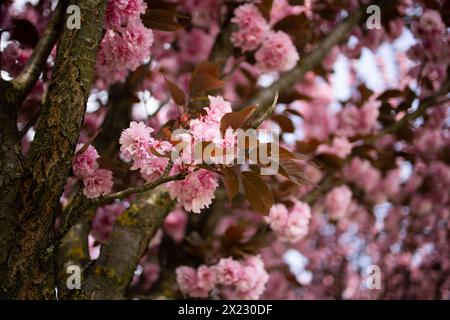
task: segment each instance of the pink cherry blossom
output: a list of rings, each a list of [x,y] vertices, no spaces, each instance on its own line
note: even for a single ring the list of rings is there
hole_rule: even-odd
[[[214,287],[216,283],[216,276],[213,268],[205,266],[200,266],[197,270],[197,286],[201,288],[203,290],[208,292],[212,290]]]
[[[364,135],[371,133],[374,129],[377,123],[377,119],[379,114],[379,102],[371,100],[365,103],[361,108],[357,108],[356,106],[352,105],[344,108],[338,115],[339,122],[338,129],[338,133],[345,136],[350,137],[357,135],[357,134]]]
[[[151,134],[154,130],[152,128],[148,127],[142,122],[134,122],[134,121],[130,123],[130,127],[122,132],[119,142],[121,146],[120,149],[122,155],[125,160],[137,160],[146,158],[149,152],[150,144],[151,140],[152,142]]]
[[[292,208],[288,210],[284,204],[276,204],[270,209],[269,216],[265,217],[265,220],[278,236],[280,240],[288,242],[295,243],[307,235],[309,222],[311,215],[311,210],[307,204],[295,199]]]
[[[111,171],[104,169],[96,169],[93,174],[84,178],[83,181],[84,186],[83,190],[83,194],[87,197],[92,199],[110,193],[112,189],[113,185],[113,175]]]
[[[232,112],[232,110],[230,102],[223,100],[225,99],[221,96],[208,96],[208,98],[210,102],[209,106],[205,108],[208,116],[209,120],[219,123],[223,115],[226,113]]]
[[[212,202],[215,191],[218,186],[216,175],[210,171],[203,169],[201,169],[188,175],[184,180],[172,182],[169,187],[171,199],[176,199],[183,206],[186,211],[191,211],[195,213],[200,213],[201,209],[208,207]]]
[[[299,59],[299,55],[289,35],[281,31],[270,32],[264,41],[262,45],[255,54],[256,64],[259,69],[264,72],[279,72],[288,71],[295,67]]]
[[[414,147],[418,152],[425,153],[429,153],[434,152],[440,149],[445,146],[445,142],[442,136],[442,131],[437,128],[430,129],[426,128],[422,128],[422,129],[417,131],[416,135],[416,139],[414,141]]]
[[[258,254],[257,256],[249,256],[242,260],[235,260],[231,257],[227,258],[223,258],[215,265],[210,266],[202,265],[196,269],[189,267],[183,266],[176,268],[176,277],[179,288],[185,294],[191,297],[206,298],[213,289],[217,289],[219,294],[228,299],[258,299],[264,292],[269,276],[265,269],[264,262]]]
[[[144,278],[144,282],[143,286],[145,290],[147,290],[151,289],[158,279],[160,275],[161,270],[159,264],[155,263],[148,263],[144,265],[142,273]]]
[[[197,64],[208,59],[209,54],[214,43],[214,39],[213,35],[207,33],[200,29],[194,29],[189,32],[183,31],[179,32],[179,40],[178,42],[181,52],[180,58],[184,61],[192,63]]]
[[[235,283],[240,279],[242,270],[241,271],[241,266],[239,262],[230,257],[228,258],[222,258],[215,267],[218,282],[224,285],[231,285]]]
[[[226,101],[220,96],[215,97],[213,96],[208,96],[210,102],[209,106],[205,108],[206,115],[199,118],[190,121],[190,132],[195,142],[196,141],[213,141],[217,139],[221,139],[220,126],[220,121],[224,114],[232,111],[230,103]]]
[[[196,271],[194,268],[188,267],[183,266],[176,269],[176,277],[178,285],[180,289],[183,293],[195,298],[207,298],[210,291],[214,288],[216,281],[214,271],[210,268],[206,266],[202,265]]]
[[[185,235],[188,218],[185,212],[181,208],[177,208],[168,215],[164,221],[164,230],[168,235],[172,237],[175,242],[179,242],[182,241]]]
[[[270,14],[270,24],[275,25],[279,21],[288,16],[293,15],[297,15],[302,12],[306,12],[307,16],[310,14],[311,0],[305,0],[302,5],[294,5],[296,6],[290,5],[289,0],[278,0],[273,2],[272,7]]]
[[[89,145],[84,152],[80,153],[76,153],[73,159],[72,164],[72,169],[74,174],[77,178],[82,179],[91,175],[93,175],[94,171],[98,168],[98,164],[97,159],[100,157],[96,149],[91,145]],[[84,147],[84,144],[78,144],[76,148],[76,152],[77,152]]]
[[[325,206],[330,217],[335,220],[341,219],[343,217],[347,214],[351,203],[352,193],[350,189],[345,185],[333,188],[327,195],[325,201]]]
[[[179,287],[182,292],[186,294],[190,293],[195,286],[196,286],[197,278],[196,272],[194,268],[183,266],[176,268],[176,279]]]
[[[121,146],[121,154],[124,160],[133,161],[131,170],[137,170],[139,169],[142,176],[147,182],[153,182],[162,176],[169,162],[169,158],[162,156],[172,150],[172,144],[166,141],[157,140],[150,136],[154,128],[149,127],[142,122],[131,122],[130,127],[122,132],[119,142]]]
[[[97,73],[103,80],[109,84],[119,81],[123,81],[128,72],[136,69],[145,59],[149,58],[150,50],[153,40],[152,30],[147,28],[139,21],[128,24],[126,28],[118,32],[111,29],[107,30],[101,43],[96,66]]]
[[[253,51],[262,43],[267,34],[269,27],[266,21],[256,6],[252,4],[243,4],[234,10],[234,16],[231,20],[231,22],[237,25],[238,30],[234,32],[231,37],[231,41],[235,46],[240,48],[244,51]]]
[[[344,168],[344,178],[348,181],[355,183],[359,187],[369,193],[374,190],[380,181],[381,175],[379,171],[371,165],[369,161],[356,157]]]
[[[446,27],[442,20],[442,18],[438,11],[434,10],[425,10],[425,12],[420,16],[419,23],[417,27],[418,28],[419,28],[421,32],[425,32],[425,33],[437,35],[442,35],[445,33]]]
[[[265,289],[266,284],[269,278],[269,276],[264,267],[264,263],[260,256],[249,256],[245,261],[241,262],[241,269],[240,276],[238,280],[235,284],[235,289],[228,291],[227,298],[230,299],[236,299],[253,300],[258,299],[263,293]]]
[[[20,48],[18,44],[14,42],[10,42],[5,48],[0,56],[1,60],[0,59],[1,65],[3,70],[7,71],[12,77],[16,77],[22,70],[32,53],[32,49],[26,49]]]
[[[204,26],[210,26],[212,22],[218,18],[218,14],[220,6],[223,2],[220,0],[180,0],[180,5],[192,15],[192,21],[195,25]]]
[[[274,204],[271,209],[268,217],[265,218],[266,222],[268,222],[273,230],[282,230],[286,227],[286,222],[289,216],[289,212],[287,208],[284,204]]]
[[[336,120],[325,105],[321,103],[317,104],[313,103],[308,104],[302,103],[295,105],[298,109],[304,120],[303,126],[306,139],[315,139],[320,141],[327,140],[330,134],[335,130],[336,126]]]
[[[118,29],[123,26],[126,26],[128,22],[134,20],[138,20],[141,14],[145,13],[145,10],[147,6],[143,0],[110,0],[107,5],[105,26],[109,29]]]
[[[319,154],[322,153],[332,154],[343,159],[345,159],[351,152],[353,145],[349,142],[347,138],[343,137],[334,137],[331,145],[320,145],[317,151]]]

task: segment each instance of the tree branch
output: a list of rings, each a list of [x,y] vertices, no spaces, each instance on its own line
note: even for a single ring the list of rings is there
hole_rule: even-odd
[[[160,190],[142,194],[133,205],[122,214],[117,220],[113,231],[105,245],[102,247],[100,255],[96,262],[91,265],[86,272],[85,279],[82,286],[82,298],[95,299],[123,299],[126,290],[132,278],[137,265],[142,255],[148,247],[148,244],[155,234],[172,208],[173,202],[165,191]]]
[[[221,27],[221,31],[217,36],[214,43],[213,47],[210,53],[209,60],[215,62],[223,62],[223,67],[225,64],[225,60],[230,57],[233,51],[233,46],[231,42],[231,35],[233,30],[233,26],[231,20],[233,16],[233,12],[236,5],[231,3],[229,7],[225,18]]]
[[[64,20],[64,14],[67,7],[67,0],[59,0],[59,1],[46,28],[39,41],[35,47],[23,70],[16,79],[12,81],[13,88],[15,89],[20,97],[19,99],[24,99],[29,93],[38,79],[40,74],[46,65],[47,59],[56,43],[62,28]]]
[[[439,99],[443,94],[447,94],[450,90],[450,78],[447,78],[441,87],[438,92],[426,98],[421,102],[416,110],[412,112],[407,114],[398,121],[389,126],[385,128],[375,135],[364,141],[369,144],[374,142],[384,136],[395,132],[400,129],[403,125],[416,119],[423,115],[428,108],[434,105],[444,103],[439,101]]]
[[[80,193],[74,199],[71,203],[63,212],[63,220],[62,225],[54,242],[58,242],[78,220],[85,211],[94,208],[111,203],[117,200],[126,198],[134,194],[144,193],[168,182],[185,179],[185,174],[177,174],[179,175],[170,176],[164,175],[159,179],[154,182],[145,184],[141,186],[128,188],[115,193],[109,194],[105,196],[90,200]]]
[[[388,126],[375,135],[369,138],[364,140],[364,144],[372,144],[384,136],[388,134],[394,133],[402,127],[406,123],[413,121],[422,116],[429,107],[443,103],[449,99],[440,102],[439,99],[443,94],[448,94],[450,87],[450,78],[447,78],[441,87],[438,92],[429,97],[426,98],[421,102],[416,110],[406,115],[398,121]],[[328,172],[318,184],[320,187],[315,188],[302,197],[302,201],[312,204],[319,197],[327,192],[333,187],[334,177],[333,172]]]
[[[124,190],[95,199],[91,202],[93,206],[99,206],[107,204],[112,202],[117,199],[123,199],[133,194],[137,194],[146,192],[156,188],[158,186],[166,183],[172,181],[181,180],[185,178],[185,174],[181,174],[172,176],[163,177],[152,183],[148,183],[142,186],[136,187],[131,187]]]
[[[295,82],[300,81],[306,72],[313,69],[320,64],[334,46],[345,40],[351,30],[360,20],[363,14],[361,10],[351,14],[347,19],[334,29],[334,31],[327,36],[315,49],[300,59],[300,61],[294,69],[286,73],[281,75],[280,79],[267,88],[257,91],[253,97],[245,105],[268,105],[272,100],[276,92],[283,93],[288,93],[294,90],[293,86]]]

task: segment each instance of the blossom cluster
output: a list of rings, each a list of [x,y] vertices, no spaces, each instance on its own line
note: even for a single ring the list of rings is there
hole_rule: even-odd
[[[368,193],[374,191],[381,179],[381,175],[379,171],[367,160],[356,157],[351,160],[351,162],[344,168],[343,172],[346,180],[352,182],[363,190]]]
[[[204,159],[209,160],[215,163],[225,163],[234,160],[236,148],[235,148],[237,141],[236,135],[232,130],[228,130],[227,129],[223,137],[220,128],[220,122],[224,114],[232,111],[230,103],[226,101],[220,96],[215,97],[209,96],[210,105],[203,110],[207,113],[206,114],[190,121],[189,124],[189,131],[192,139],[190,143],[194,147],[202,142],[211,142],[215,145],[216,151],[223,150],[223,157],[212,155],[210,159]],[[229,153],[226,149],[232,150]]]
[[[245,4],[238,7],[234,12],[234,16],[230,21],[238,26],[238,30],[233,33],[231,37],[231,40],[235,46],[240,48],[244,51],[252,51],[256,49],[260,46],[269,30],[269,25],[255,5],[251,4]]]
[[[158,179],[163,173],[169,161],[170,160],[166,157],[161,156],[172,150],[172,146],[170,142],[166,141],[162,141],[152,138],[151,134],[154,130],[142,122],[133,122],[130,123],[130,127],[123,131],[119,140],[121,156],[126,161],[132,161],[131,170],[139,170],[143,178],[148,182],[152,182]]]
[[[353,144],[349,142],[348,138],[342,137],[337,136],[332,139],[331,145],[327,145],[323,144],[318,147],[317,152],[319,154],[323,153],[327,154],[331,154],[343,159],[344,159],[351,153],[353,146]]]
[[[412,76],[422,75],[430,80],[433,90],[437,90],[446,78],[446,71],[450,61],[450,39],[445,25],[439,12],[435,10],[427,9],[421,16],[419,20],[411,27],[414,34],[420,41],[410,49],[408,53],[411,58],[419,62],[417,66],[411,70]]]
[[[121,27],[125,26],[130,23],[139,19],[140,15],[145,13],[146,8],[146,4],[141,0],[110,0],[107,5],[105,27],[108,29],[113,29],[120,30]]]
[[[373,100],[368,100],[360,109],[353,105],[345,107],[338,115],[338,127],[337,132],[341,135],[347,137],[351,137],[357,135],[366,135],[372,132],[375,128],[379,114],[379,108],[380,102]]]
[[[196,213],[200,213],[201,209],[208,208],[215,196],[215,192],[218,186],[217,177],[215,173],[205,169],[200,169],[189,174],[187,177],[180,181],[176,181],[169,184],[170,195],[172,199],[176,199],[179,203],[183,205],[184,209]]]
[[[295,199],[294,198],[292,207],[288,209],[285,205],[281,203],[273,205],[268,215],[265,220],[276,234],[280,240],[287,242],[294,243],[305,237],[308,232],[308,228],[311,217],[311,211],[309,205]]]
[[[207,298],[213,289],[217,289],[217,293],[228,299],[240,299],[253,300],[258,299],[263,293],[269,277],[265,269],[264,264],[260,256],[249,256],[242,260],[236,260],[230,257],[220,259],[216,265],[210,266],[202,265],[196,269],[185,266],[178,267],[176,271],[176,277],[179,288],[184,294],[194,298]]]
[[[77,178],[83,181],[84,186],[83,191],[84,195],[89,198],[94,198],[110,193],[113,185],[113,173],[109,170],[99,168],[98,160],[99,155],[96,149],[92,145],[88,145],[86,149],[82,152],[79,152],[86,146],[83,144],[78,144],[76,148],[76,153],[73,159],[72,166],[72,171]]]
[[[352,191],[345,185],[333,188],[326,196],[325,201],[325,206],[329,215],[332,220],[338,220],[344,217],[349,211],[352,197]]]
[[[153,129],[142,122],[132,122],[129,128],[124,130],[119,140],[121,156],[126,161],[132,161],[131,170],[139,170],[143,178],[148,182],[153,182],[162,176],[169,162],[168,153],[174,151],[171,142],[158,140],[152,137]],[[183,170],[189,173],[183,180],[169,183],[170,196],[181,204],[185,210],[197,213],[211,204],[215,191],[218,186],[216,173],[203,169],[196,169],[193,159],[193,148],[185,147],[179,159],[173,159],[175,164],[169,173],[176,174]],[[189,121],[188,140],[190,146],[195,147],[197,143],[204,141],[213,143],[223,150],[230,148],[235,149],[236,137],[228,132],[223,138],[220,129],[220,121],[225,113],[231,112],[231,104],[220,97],[209,96],[210,104],[205,109],[205,115]],[[174,134],[174,139],[178,138],[185,141],[186,137],[178,137]],[[218,157],[216,161],[222,161]]]
[[[204,110],[206,114],[196,119],[190,120],[189,125],[189,133],[188,142],[191,147],[185,148],[181,156],[184,162],[188,164],[193,163],[193,149],[202,142],[212,142],[218,148],[225,150],[229,148],[235,149],[236,139],[235,135],[226,134],[223,138],[220,129],[220,121],[224,114],[232,111],[230,103],[226,101],[220,96],[215,97],[209,96],[209,104]],[[216,189],[218,185],[216,174],[205,169],[200,169],[191,173],[183,180],[170,183],[169,188],[171,197],[178,200],[183,206],[185,210],[200,213],[201,209],[208,207],[211,203]],[[212,156],[211,160],[223,161],[223,159],[215,159]],[[192,166],[188,169],[192,171]]]
[[[241,48],[243,52],[257,50],[255,54],[256,66],[261,72],[282,72],[291,70],[295,66],[299,59],[299,55],[289,35],[281,31],[273,31],[256,6],[252,4],[243,4],[234,10],[234,16],[230,22],[236,24],[238,29],[231,36],[231,40],[234,46]]]
[[[99,77],[108,84],[123,80],[129,72],[135,70],[145,59],[149,58],[150,50],[153,40],[153,35],[152,30],[145,27],[140,19],[140,15],[145,12],[146,6],[144,0],[112,0],[108,2],[105,26],[107,28],[98,53],[96,69]]]

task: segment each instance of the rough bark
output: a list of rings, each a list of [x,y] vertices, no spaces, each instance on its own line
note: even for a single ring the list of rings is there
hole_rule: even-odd
[[[73,226],[68,232],[62,241],[58,253],[58,273],[57,277],[58,295],[58,299],[70,299],[74,291],[67,288],[67,279],[69,275],[67,272],[67,268],[72,265],[76,265],[82,270],[87,266],[90,260],[88,245],[88,235],[89,235],[91,219],[89,214],[85,214],[78,223]]]
[[[17,128],[17,111],[21,104],[33,87],[46,63],[48,57],[57,40],[62,28],[62,24],[67,1],[60,1],[57,6],[43,34],[33,52],[24,69],[18,77],[11,81],[0,80],[1,91],[0,100],[0,123],[2,123],[0,131],[0,219],[2,223],[0,227],[0,267],[5,265],[8,253],[8,246],[6,245],[12,241],[14,227],[17,222],[16,209],[16,200],[23,171],[23,159],[21,149],[21,135]]]
[[[0,262],[1,270],[4,270],[8,253],[7,244],[11,242],[14,235],[14,227],[17,223],[16,210],[16,199],[23,170],[23,158],[21,152],[21,148],[19,134],[16,124],[17,113],[16,100],[10,82],[1,82],[0,109],[0,204]]]
[[[148,247],[149,242],[155,234],[172,208],[173,203],[170,199],[167,193],[161,190],[155,190],[141,195],[140,195],[134,204],[122,214],[116,222],[112,233],[106,244],[102,247],[100,255],[96,262],[89,267],[86,273],[85,280],[82,284],[82,298],[97,299],[123,299],[127,288],[131,281],[137,265],[142,255]]]
[[[80,29],[71,30],[64,28],[58,47],[58,51],[52,78],[50,83],[47,101],[43,107],[36,129],[36,134],[26,161],[23,176],[20,180],[19,193],[16,200],[17,206],[17,226],[13,229],[14,239],[9,245],[5,271],[0,276],[2,295],[11,298],[55,298],[54,290],[55,252],[53,244],[53,225],[61,193],[70,170],[73,153],[79,134],[93,77],[97,51],[101,40],[106,0],[75,0],[69,2],[80,7],[82,24]]]

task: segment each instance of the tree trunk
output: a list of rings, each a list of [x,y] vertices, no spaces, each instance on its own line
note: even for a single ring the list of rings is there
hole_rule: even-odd
[[[78,139],[93,78],[96,58],[103,31],[104,14],[107,0],[73,0],[69,4],[79,6],[81,14],[81,28],[72,30],[64,28],[58,47],[58,52],[46,102],[42,110],[36,130],[36,134],[24,167],[24,173],[17,189],[13,188],[12,191],[19,190],[16,199],[17,206],[16,225],[11,231],[14,237],[7,245],[7,261],[0,278],[3,296],[10,298],[29,299],[44,298],[51,299],[55,298],[55,245],[53,241],[53,228],[60,197],[71,166],[72,156]],[[8,214],[14,215],[14,211]]]

